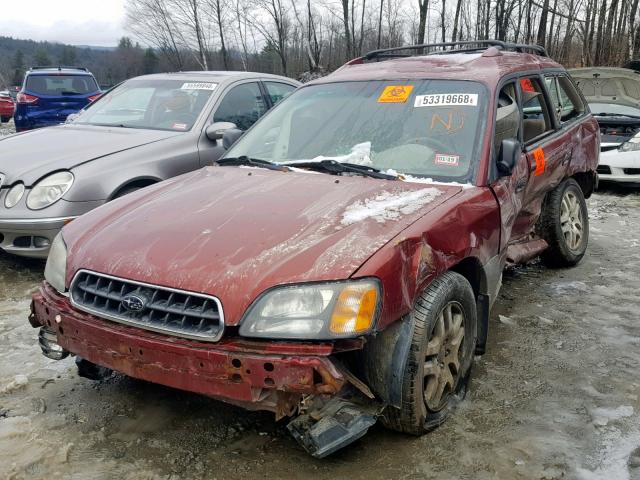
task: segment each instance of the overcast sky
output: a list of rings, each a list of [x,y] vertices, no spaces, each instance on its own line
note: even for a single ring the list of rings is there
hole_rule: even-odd
[[[0,0],[0,4],[8,3],[0,9],[0,35],[24,39],[43,40],[80,45],[113,46],[117,44],[119,38],[126,34],[124,30],[124,0]]]

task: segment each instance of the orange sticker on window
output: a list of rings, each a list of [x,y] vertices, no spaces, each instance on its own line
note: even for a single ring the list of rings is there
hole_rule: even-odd
[[[527,79],[521,79],[520,81],[521,89],[525,92],[533,93],[537,93],[537,91],[531,79],[525,78]]]
[[[410,95],[412,91],[413,87],[412,85],[397,85],[393,86],[386,86],[382,93],[378,99],[378,103],[402,103],[406,102]]]
[[[539,176],[543,174],[545,170],[546,165],[544,152],[542,148],[538,148],[532,152],[535,161],[536,167],[535,166],[534,176]]]

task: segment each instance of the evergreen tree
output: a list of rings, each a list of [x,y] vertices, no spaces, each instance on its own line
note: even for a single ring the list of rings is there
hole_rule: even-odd
[[[52,62],[51,61],[49,56],[46,50],[45,50],[41,48],[34,53],[33,59],[35,66],[50,66]]]
[[[23,80],[25,71],[24,58],[23,52],[21,50],[17,50],[14,56],[12,64],[13,72],[12,85],[21,85]]]
[[[143,59],[143,71],[145,74],[156,73],[159,62],[159,58],[158,57],[152,48],[146,48]]]

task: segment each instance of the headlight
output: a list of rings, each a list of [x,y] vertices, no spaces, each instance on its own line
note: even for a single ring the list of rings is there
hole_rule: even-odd
[[[18,183],[11,188],[7,194],[5,198],[5,207],[10,208],[14,207],[21,199],[23,196],[25,191],[25,187],[23,183]]]
[[[61,233],[59,233],[55,238],[52,243],[46,264],[44,275],[47,282],[59,292],[64,293],[66,289],[65,284],[67,256],[67,248]]]
[[[377,316],[381,297],[379,284],[376,280],[366,279],[353,281],[316,284],[308,284],[277,287],[262,294],[247,311],[240,326],[240,335],[250,337],[297,339],[333,339],[359,336],[371,331]]]
[[[619,148],[618,146],[618,150],[622,152],[637,152],[640,148],[640,142],[624,142]]]
[[[61,198],[71,187],[75,178],[71,172],[57,172],[43,179],[34,186],[27,197],[27,207],[33,210],[38,210],[50,206]]]

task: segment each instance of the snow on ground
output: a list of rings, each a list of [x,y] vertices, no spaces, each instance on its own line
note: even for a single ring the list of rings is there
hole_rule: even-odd
[[[0,253],[0,391],[0,471],[0,480],[91,480],[275,479],[360,480],[383,479],[428,480],[432,479],[640,480],[640,297],[640,192],[599,192],[589,202],[592,228],[588,252],[580,265],[570,269],[547,269],[538,264],[506,270],[502,289],[492,312],[487,353],[475,361],[470,393],[441,427],[420,438],[396,434],[376,425],[364,438],[328,459],[316,460],[308,456],[289,435],[283,422],[276,423],[272,414],[246,411],[214,400],[117,375],[99,383],[76,377],[73,357],[56,363],[40,355],[36,332],[27,322],[30,296],[42,279],[43,262],[19,260]]]
[[[13,120],[9,121],[11,122],[0,124],[0,137],[7,136],[11,134],[15,133],[15,126]]]

